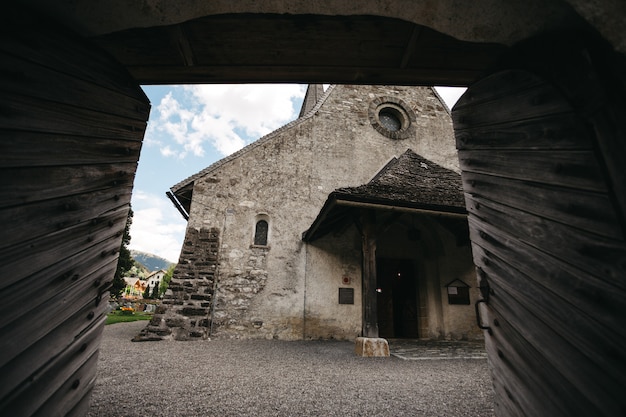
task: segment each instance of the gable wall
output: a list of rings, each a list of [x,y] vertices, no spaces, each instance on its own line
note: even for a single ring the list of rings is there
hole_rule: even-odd
[[[331,191],[339,187],[360,185],[370,180],[392,157],[400,155],[409,147],[440,164],[456,169],[457,163],[451,122],[448,113],[429,89],[404,87],[336,86],[316,115],[277,134],[195,182],[188,229],[217,228],[221,236],[215,309],[213,317],[213,334],[230,337],[255,337],[297,339],[304,337],[305,278],[309,271],[324,265],[340,277],[347,266],[332,253],[318,263],[307,263],[307,252],[300,236],[311,224]],[[382,135],[371,126],[368,111],[370,101],[381,96],[399,95],[417,114],[417,139],[392,140]],[[267,248],[252,247],[254,226],[259,213],[269,217],[269,239]],[[360,327],[360,301],[355,300],[353,310],[342,331],[352,334],[356,322]],[[355,264],[348,267],[356,273],[352,284],[360,290],[360,256],[353,256]],[[328,297],[337,300],[337,289],[336,285],[325,290]]]

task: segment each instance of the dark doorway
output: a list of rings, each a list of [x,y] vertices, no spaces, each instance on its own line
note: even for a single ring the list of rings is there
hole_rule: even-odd
[[[385,338],[418,338],[418,309],[417,278],[414,273],[413,260],[407,259],[377,258],[377,292],[379,335]]]

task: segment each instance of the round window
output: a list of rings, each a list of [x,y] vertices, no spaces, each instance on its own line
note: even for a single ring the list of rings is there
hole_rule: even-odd
[[[402,124],[401,116],[397,110],[390,107],[386,107],[381,109],[378,116],[379,116],[380,124],[388,130],[393,132],[401,130]]]
[[[416,132],[415,123],[416,117],[413,111],[401,100],[395,97],[381,97],[373,100],[370,104],[368,112],[371,124],[379,133],[392,139],[407,139],[415,136]]]

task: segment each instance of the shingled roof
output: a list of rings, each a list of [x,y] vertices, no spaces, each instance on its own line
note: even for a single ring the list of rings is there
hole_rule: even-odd
[[[461,179],[460,175],[428,160],[408,149],[404,154],[388,163],[370,182],[361,186],[337,189],[332,193],[338,196],[358,200],[382,202],[405,205],[416,205],[441,209],[447,211],[465,211],[465,207]]]
[[[460,175],[428,160],[408,149],[405,153],[389,162],[371,181],[364,185],[337,189],[330,194],[324,206],[310,228],[303,235],[303,240],[311,241],[330,231],[333,223],[339,223],[341,218],[348,216],[350,210],[356,207],[365,207],[370,209],[427,212],[432,214],[465,215],[466,213],[461,179]]]

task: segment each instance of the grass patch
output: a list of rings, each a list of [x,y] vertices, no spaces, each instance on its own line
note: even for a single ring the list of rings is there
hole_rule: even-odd
[[[105,325],[113,324],[123,322],[131,322],[143,320],[150,320],[152,317],[152,315],[139,312],[135,312],[131,314],[117,310],[109,313],[106,320]]]

